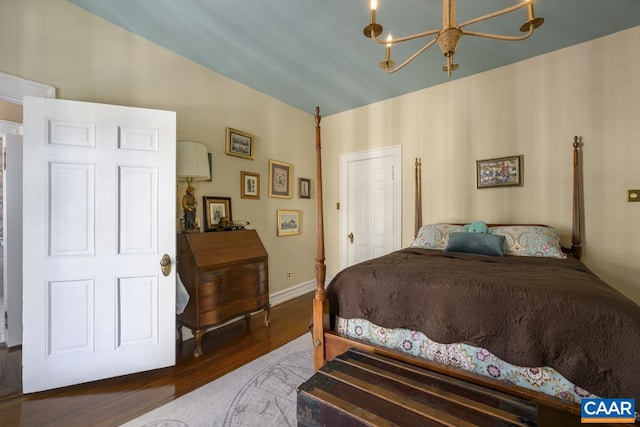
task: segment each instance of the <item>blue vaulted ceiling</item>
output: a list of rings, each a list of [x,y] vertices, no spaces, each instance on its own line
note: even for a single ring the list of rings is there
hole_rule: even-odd
[[[369,20],[369,0],[66,0],[87,11],[225,76],[299,109],[313,114],[316,105],[322,106],[323,116],[333,114],[489,70],[640,25],[640,0],[537,0],[535,7],[536,16],[545,17],[545,23],[526,41],[506,42],[466,36],[461,39],[454,60],[461,66],[450,78],[441,70],[445,60],[436,44],[404,69],[394,74],[387,74],[377,66],[384,57],[384,46],[376,45],[364,36],[362,30]],[[442,27],[442,0],[379,0],[378,21],[396,37]],[[457,23],[515,4],[517,0],[457,0]],[[523,10],[466,28],[479,31],[517,35],[519,26],[526,20]],[[392,58],[398,63],[419,48],[424,40],[393,46]],[[625,66],[623,58],[616,66]]]

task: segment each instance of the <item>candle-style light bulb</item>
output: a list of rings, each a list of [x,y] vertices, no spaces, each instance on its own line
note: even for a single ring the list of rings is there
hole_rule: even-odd
[[[370,18],[371,24],[375,24],[376,22],[376,16],[377,4],[377,0],[371,0],[370,3]]]
[[[389,31],[387,38],[386,39],[387,42],[386,47],[386,53],[385,62],[387,62],[388,63],[390,59],[390,52],[392,44],[393,38],[392,39],[392,35]]]

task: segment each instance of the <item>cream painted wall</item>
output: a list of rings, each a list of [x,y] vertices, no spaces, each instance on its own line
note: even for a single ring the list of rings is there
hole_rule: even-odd
[[[640,68],[640,26],[614,35],[538,57],[506,67],[325,118],[323,122],[323,154],[326,244],[328,277],[334,276],[339,268],[339,214],[334,205],[339,201],[339,154],[395,144],[403,144],[403,246],[409,245],[413,238],[414,158],[423,158],[423,223],[446,222],[469,222],[479,218],[487,222],[544,223],[559,229],[566,244],[571,240],[572,145],[574,134],[583,138],[584,208],[583,261],[598,275],[631,299],[640,303],[640,203],[627,203],[627,189],[640,188],[638,161],[640,157],[640,80],[636,71]],[[475,160],[524,154],[524,187],[475,190]]]
[[[327,277],[335,275],[339,267],[339,216],[334,204],[339,200],[339,154],[403,143],[403,246],[411,242],[413,231],[413,164],[415,156],[423,159],[424,222],[485,220],[489,222],[542,222],[558,228],[568,243],[571,221],[571,145],[574,134],[582,137],[584,144],[584,262],[610,284],[640,303],[640,204],[626,203],[626,189],[640,187],[638,168],[640,123],[640,82],[633,71],[640,68],[640,27],[496,70],[322,119]],[[313,200],[283,200],[267,198],[267,167],[269,158],[294,163],[294,177],[315,177],[313,112],[301,112],[186,60],[60,0],[3,0],[0,15],[0,71],[55,86],[60,98],[173,110],[178,114],[178,139],[195,139],[207,144],[214,157],[213,182],[196,184],[196,195],[231,196],[234,218],[249,220],[259,233],[270,255],[270,276],[272,292],[313,279],[314,237]],[[524,187],[475,190],[475,160],[524,153]],[[224,132],[226,125],[257,135],[257,154],[254,162],[224,155]],[[303,235],[279,238],[274,235],[277,208],[303,209]],[[239,199],[240,170],[261,173],[261,199],[257,201]],[[185,189],[182,183],[177,190],[177,203]],[[285,280],[288,269],[293,271],[293,280]]]
[[[232,197],[232,211],[234,219],[247,219],[258,232],[269,254],[270,288],[271,294],[314,279],[315,234],[314,199],[297,199],[297,184],[291,200],[267,198],[269,158],[292,163],[294,179],[315,176],[315,137],[313,112],[304,112],[293,108],[191,62],[61,0],[3,0],[0,10],[0,72],[55,86],[59,98],[177,111],[177,139],[192,139],[205,143],[213,156],[213,181],[195,183],[199,217],[202,222],[202,195]],[[256,137],[256,155],[253,161],[224,155],[226,126],[254,133]],[[303,211],[302,234],[298,236],[276,237],[276,209],[299,209]],[[261,200],[240,199],[240,174],[242,170],[261,173]],[[176,221],[183,214],[179,202],[187,186],[184,182],[177,187]],[[292,280],[287,279],[287,270],[292,270]]]

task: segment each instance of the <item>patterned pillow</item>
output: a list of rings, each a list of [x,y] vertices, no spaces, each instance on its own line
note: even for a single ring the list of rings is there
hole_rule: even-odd
[[[440,223],[441,224],[433,224],[423,225],[420,229],[417,236],[411,244],[410,247],[415,248],[442,250],[447,246],[448,241],[448,237],[451,232],[463,232],[463,225],[444,224]]]
[[[505,240],[504,255],[541,257],[566,258],[566,254],[563,253],[560,244],[560,239],[559,232],[552,228],[541,226],[515,225],[517,226],[506,226],[490,227],[490,233],[497,235],[505,235]]]

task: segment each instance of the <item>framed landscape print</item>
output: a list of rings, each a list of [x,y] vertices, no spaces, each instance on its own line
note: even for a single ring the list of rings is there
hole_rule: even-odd
[[[485,188],[507,186],[518,186],[522,185],[523,179],[523,155],[513,156],[493,159],[481,160],[476,161],[476,166],[477,188]]]
[[[269,197],[278,198],[292,198],[292,165],[288,163],[282,162],[275,160],[269,160]]]
[[[251,172],[241,171],[241,198],[252,199],[260,199],[260,174]]]
[[[301,210],[277,210],[277,236],[282,236],[299,235],[301,228]]]
[[[231,205],[231,197],[219,197],[203,196],[204,216],[204,231],[215,231],[219,229],[219,223],[221,218],[225,217],[230,221],[232,220]]]
[[[226,130],[226,141],[225,154],[253,160],[254,158],[254,142],[255,138],[252,134],[227,127]]]
[[[308,199],[311,198],[310,193],[311,180],[306,178],[299,178],[298,181],[299,186],[298,187],[299,193],[298,197],[300,198],[304,198]]]

